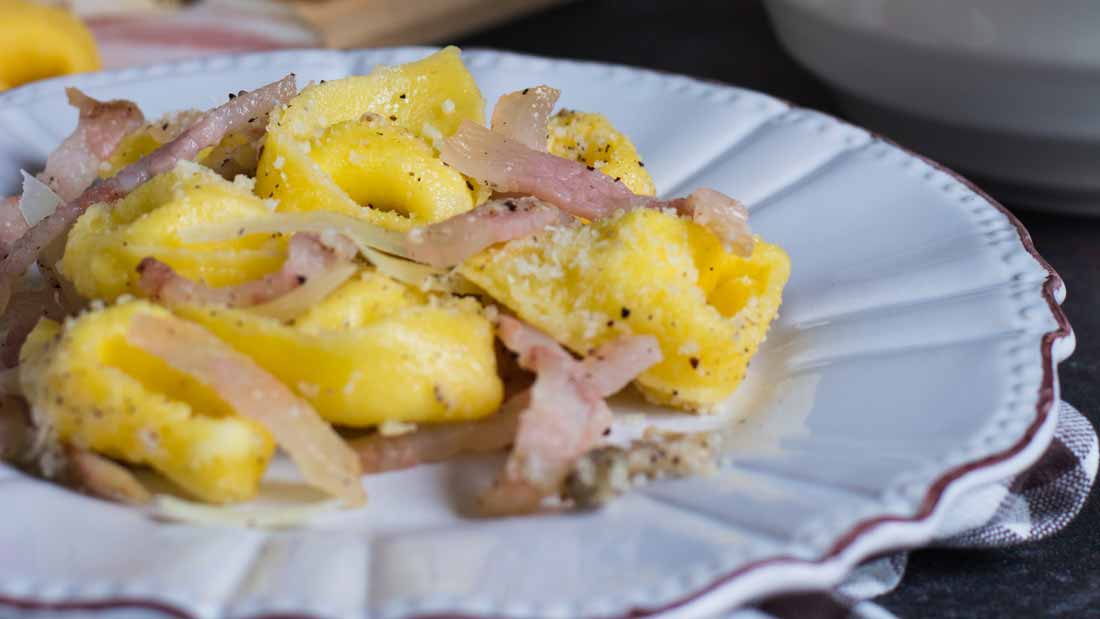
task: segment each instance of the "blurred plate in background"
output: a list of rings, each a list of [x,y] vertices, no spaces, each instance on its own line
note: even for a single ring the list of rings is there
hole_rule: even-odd
[[[1100,4],[1092,0],[970,0],[964,3],[951,0],[766,0],[770,16],[783,45],[799,61],[835,88],[841,108],[854,119],[912,148],[967,171],[1005,200],[1035,208],[1100,215],[1100,47]]]

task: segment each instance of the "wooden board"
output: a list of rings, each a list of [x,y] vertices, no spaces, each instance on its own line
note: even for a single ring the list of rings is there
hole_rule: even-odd
[[[298,14],[317,31],[326,46],[340,48],[444,42],[448,39],[556,4],[562,4],[565,0],[291,0]]]

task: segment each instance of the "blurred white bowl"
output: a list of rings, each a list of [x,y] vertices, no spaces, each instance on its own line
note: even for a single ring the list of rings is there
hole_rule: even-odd
[[[1034,207],[1100,215],[1100,2],[1093,0],[765,0],[780,40],[793,56],[836,89],[842,109],[851,116],[903,144],[974,175],[1005,201]]]

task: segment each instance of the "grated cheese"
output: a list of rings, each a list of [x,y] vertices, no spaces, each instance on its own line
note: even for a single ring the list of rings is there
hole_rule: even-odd
[[[693,340],[688,340],[681,345],[678,350],[678,354],[683,355],[690,355],[697,354],[700,350],[699,344]]]

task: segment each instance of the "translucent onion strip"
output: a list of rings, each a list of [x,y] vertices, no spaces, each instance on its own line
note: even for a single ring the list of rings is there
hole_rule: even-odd
[[[440,269],[390,256],[369,249],[363,253],[379,272],[391,278],[416,287],[427,292],[436,292],[461,295],[486,295],[483,290],[452,269]]]
[[[73,477],[73,482],[79,487],[90,494],[107,500],[134,505],[148,503],[152,497],[148,491],[138,480],[128,468],[95,453],[70,446],[66,453]]]
[[[404,234],[386,229],[349,216],[330,212],[315,211],[298,213],[272,213],[267,216],[193,227],[180,233],[180,238],[185,242],[203,242],[229,240],[251,235],[280,233],[289,235],[298,232],[333,233],[342,234],[365,246],[400,256],[405,256]]]
[[[126,334],[128,343],[164,360],[168,364],[210,386],[239,414],[262,424],[296,464],[308,483],[341,499],[348,505],[365,504],[366,496],[360,482],[361,470],[358,456],[315,410],[276,378],[261,368],[249,357],[237,351],[198,325],[174,317],[140,314],[135,316]]]
[[[339,503],[333,500],[319,501],[306,504],[281,507],[261,507],[242,509],[202,504],[167,495],[158,495],[154,497],[149,514],[156,518],[203,526],[250,528],[286,528],[304,525],[318,515],[339,508]]]
[[[357,273],[359,269],[355,264],[345,263],[336,266],[308,279],[306,283],[271,301],[246,308],[250,312],[270,317],[285,322],[298,317],[323,300]]]

